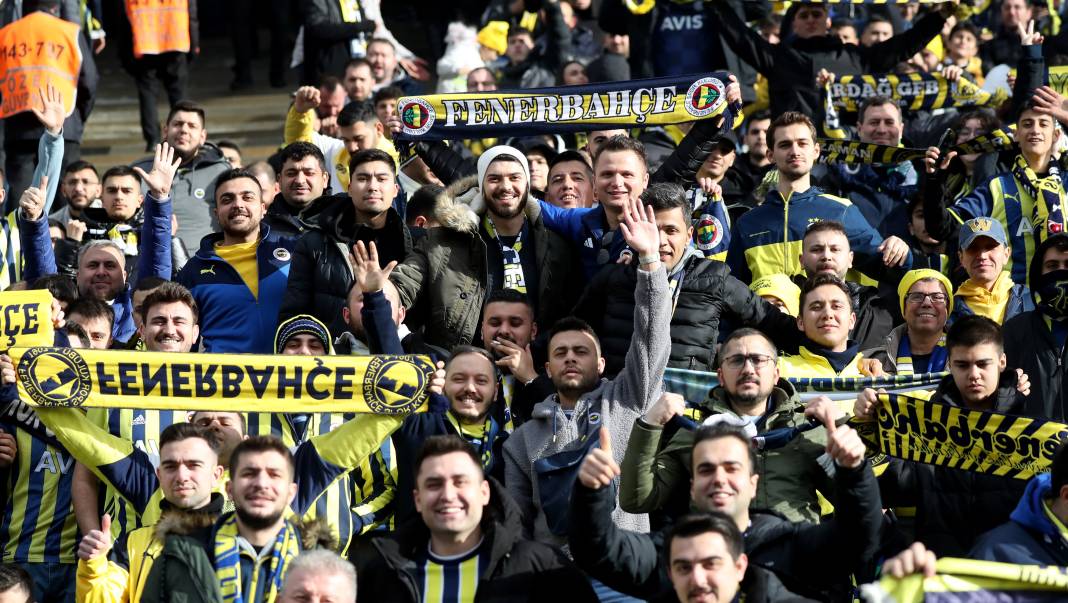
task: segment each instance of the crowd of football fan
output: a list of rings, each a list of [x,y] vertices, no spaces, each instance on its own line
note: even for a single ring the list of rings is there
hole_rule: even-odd
[[[159,27],[188,36],[189,51],[146,52],[124,10],[108,22],[98,1],[0,1],[0,73],[21,59],[18,43],[74,35],[82,57],[68,84],[36,89],[30,110],[4,118],[3,287],[50,291],[58,346],[149,351],[318,355],[419,354],[437,362],[428,412],[404,416],[291,412],[36,408],[19,400],[14,363],[0,355],[0,468],[5,495],[0,526],[0,599],[7,601],[355,601],[394,601],[849,601],[879,575],[933,574],[936,555],[1068,567],[1068,452],[1056,451],[1050,472],[1025,480],[871,455],[848,420],[871,419],[880,401],[871,388],[844,404],[822,396],[803,400],[788,378],[947,374],[927,396],[941,405],[1068,422],[1068,221],[1064,216],[1068,101],[1047,80],[1068,49],[1058,0],[883,5],[721,0],[507,0],[411,3],[431,53],[419,58],[395,38],[377,0],[231,1],[235,91],[250,88],[256,12],[270,22],[270,84],[300,78],[290,106],[277,108],[285,139],[270,158],[245,157],[236,143],[209,139],[209,114],[185,92],[199,46],[196,1],[146,0],[175,19]],[[576,85],[729,70],[725,98],[746,108],[737,137],[722,117],[669,126],[439,142],[402,139],[397,99],[420,94]],[[842,124],[859,142],[929,149],[924,159],[889,166],[820,162],[827,85],[846,75],[917,72],[1012,88],[1014,98],[995,108],[912,111],[890,98],[870,95]],[[137,86],[147,158],[129,165],[95,165],[79,158],[99,79],[93,55],[111,42]],[[663,391],[668,367],[715,373],[719,383],[701,401]],[[946,147],[994,132],[1013,125],[1015,144],[1000,152],[958,156]],[[165,90],[171,110],[159,121],[156,88]]]

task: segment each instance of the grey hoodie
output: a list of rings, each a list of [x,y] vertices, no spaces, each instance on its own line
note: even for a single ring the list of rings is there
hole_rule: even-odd
[[[662,265],[656,272],[639,271],[635,293],[634,332],[622,371],[612,380],[604,380],[592,391],[580,398],[570,420],[566,417],[553,395],[535,406],[531,419],[519,427],[504,444],[506,488],[522,509],[525,527],[537,541],[558,545],[565,545],[566,539],[551,535],[541,507],[533,465],[535,460],[580,447],[579,418],[588,412],[600,412],[602,424],[609,429],[615,461],[621,464],[633,424],[662,394],[662,382],[670,351],[671,297],[665,270]],[[618,507],[618,499],[612,520],[622,529],[649,532],[648,515],[625,513]]]

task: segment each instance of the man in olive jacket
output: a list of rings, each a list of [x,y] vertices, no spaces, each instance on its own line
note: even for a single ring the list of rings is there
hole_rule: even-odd
[[[485,300],[490,292],[500,289],[514,289],[527,295],[533,306],[537,324],[549,325],[568,314],[580,290],[577,279],[581,277],[581,268],[569,242],[544,227],[539,203],[530,196],[529,171],[526,156],[512,146],[492,147],[478,158],[478,183],[463,180],[450,187],[456,206],[438,212],[439,228],[430,229],[426,237],[391,275],[405,307],[410,310],[425,298],[427,307],[424,335],[426,343],[447,349],[474,341]]]
[[[832,421],[844,416],[831,401],[822,397],[805,406],[790,383],[779,378],[776,348],[764,334],[754,329],[744,328],[734,331],[723,343],[718,374],[720,383],[697,409],[699,421],[745,424],[755,435],[779,434],[783,439],[771,442],[757,453],[757,470],[761,476],[751,506],[776,512],[793,521],[819,522],[821,509],[815,491],[830,495],[834,490],[829,467],[821,463],[826,443],[826,429],[818,428],[799,433],[790,430],[810,426],[806,416],[822,417],[828,413]],[[688,429],[678,429],[658,454],[666,426],[674,416],[685,412],[685,403],[679,395],[665,394],[644,416],[636,420],[623,458],[619,497],[622,509],[631,513],[646,513],[662,510],[672,517],[687,512],[690,506],[688,487],[691,475],[691,451],[695,432]]]

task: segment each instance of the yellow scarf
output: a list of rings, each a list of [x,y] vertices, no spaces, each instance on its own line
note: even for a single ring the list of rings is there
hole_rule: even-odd
[[[1049,501],[1043,501],[1042,507],[1047,517],[1058,530],[1062,538],[1068,541],[1068,529],[1060,519],[1055,515],[1050,507]]]
[[[1008,272],[1003,271],[994,283],[991,291],[969,279],[962,283],[955,294],[964,300],[974,313],[991,319],[1000,324],[1003,320],[1013,283]]]

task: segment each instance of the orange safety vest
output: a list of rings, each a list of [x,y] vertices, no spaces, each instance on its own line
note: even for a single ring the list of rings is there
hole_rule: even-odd
[[[189,0],[125,0],[126,12],[132,28],[134,56],[139,58],[145,55],[156,55],[168,52],[189,52],[191,47],[190,30]]]
[[[0,29],[0,119],[40,106],[39,93],[51,84],[61,93],[66,115],[73,113],[82,58],[78,42],[79,26],[38,10]]]

